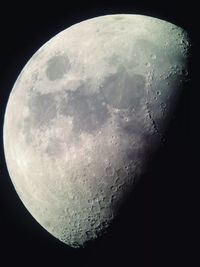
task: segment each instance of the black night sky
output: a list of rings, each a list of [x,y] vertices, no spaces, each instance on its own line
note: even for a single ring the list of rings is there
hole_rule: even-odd
[[[79,1],[64,1],[49,1],[40,3],[35,1],[13,2],[0,3],[0,33],[1,38],[0,45],[0,108],[1,146],[0,153],[1,158],[0,163],[0,266],[119,266],[161,266],[181,266],[189,256],[189,244],[188,237],[193,234],[189,231],[192,218],[190,214],[193,206],[190,202],[191,197],[190,186],[195,176],[192,155],[193,141],[196,146],[194,133],[197,128],[196,123],[198,94],[197,89],[197,48],[198,44],[197,35],[197,9],[194,5],[195,1]],[[134,193],[124,207],[120,216],[109,233],[85,249],[78,250],[72,249],[54,238],[39,225],[27,211],[18,197],[8,175],[4,156],[2,134],[4,113],[9,94],[18,75],[31,56],[47,41],[59,32],[76,23],[97,16],[117,13],[142,14],[157,17],[171,22],[182,27],[188,32],[193,44],[193,55],[191,59],[190,73],[192,78],[189,84],[189,88],[185,89],[167,134],[167,141],[158,152],[147,173],[136,187]],[[190,262],[187,266],[196,266]]]

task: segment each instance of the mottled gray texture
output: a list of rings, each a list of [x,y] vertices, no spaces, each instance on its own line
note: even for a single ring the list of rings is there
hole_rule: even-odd
[[[129,75],[124,69],[120,68],[119,68],[118,72],[105,78],[105,82],[104,80],[101,89],[103,94],[105,98],[106,103],[113,106],[114,107],[120,109],[133,109],[137,111],[137,110],[141,108],[141,101],[145,95],[145,77],[141,75],[135,74]]]
[[[30,111],[32,115],[33,122],[35,127],[37,127],[45,125],[45,124],[48,125],[51,120],[56,116],[56,104],[55,97],[54,95],[49,93],[47,94],[40,94],[38,93],[32,97],[29,104]]]
[[[151,72],[151,80],[149,85],[148,92],[146,97],[147,101],[147,108],[155,126],[156,130],[162,135],[166,129],[167,123],[171,116],[170,115],[173,111],[170,104],[176,98],[180,91],[176,90],[169,90],[169,87],[174,88],[181,88],[181,81],[184,80],[185,74],[183,73],[184,65],[184,54],[177,52],[171,52],[169,56],[165,47],[159,47],[157,44],[144,39],[138,39],[135,44],[135,51],[139,51],[138,55],[137,52],[133,58],[136,62],[141,55],[144,59],[144,65],[143,67],[148,66]]]
[[[84,93],[84,85],[75,91],[66,91],[67,97],[62,100],[60,109],[62,114],[66,116],[73,116],[73,129],[75,133],[87,132],[90,133],[101,128],[101,127],[107,120],[109,116],[107,108],[104,104],[104,98],[101,93],[97,93],[88,95]]]
[[[47,65],[46,74],[49,79],[49,80],[54,81],[62,78],[65,74],[70,68],[70,63],[68,57],[67,57],[64,55],[58,55],[51,58],[49,59],[47,63]]]
[[[61,241],[73,247],[85,246],[88,242],[97,238],[105,232],[119,213],[122,204],[133,189],[136,183],[144,172],[152,156],[156,151],[175,106],[182,87],[187,79],[187,62],[189,43],[187,37],[183,30],[167,22],[145,16],[120,14],[95,18],[73,26],[57,35],[42,47],[31,59],[24,68],[11,93],[6,110],[4,128],[4,146],[7,165],[12,181],[21,200],[32,215],[44,228]]]

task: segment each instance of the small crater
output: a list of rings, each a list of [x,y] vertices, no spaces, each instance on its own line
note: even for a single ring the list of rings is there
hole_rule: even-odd
[[[156,59],[156,55],[155,54],[151,54],[151,57],[154,61]]]
[[[111,198],[111,202],[114,202],[116,198],[116,195],[112,195]]]
[[[161,138],[161,142],[163,145],[166,141],[166,138],[167,137],[163,136]]]
[[[56,80],[61,79],[64,75],[70,68],[70,63],[68,57],[67,57],[63,55],[57,55],[50,59],[49,60],[47,63],[48,66],[46,70],[46,74],[49,80],[53,81]]]
[[[166,109],[166,104],[165,103],[161,103],[160,105],[162,110]]]
[[[188,71],[184,69],[180,72],[182,72],[182,75],[187,76],[189,75]]]
[[[117,191],[121,191],[121,190],[123,187],[123,185],[121,184],[117,187]]]

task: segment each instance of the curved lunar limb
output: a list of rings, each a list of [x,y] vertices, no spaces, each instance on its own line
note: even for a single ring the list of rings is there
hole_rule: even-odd
[[[143,173],[150,158],[154,153],[160,143],[183,86],[187,79],[187,63],[190,43],[184,30],[168,22],[147,16],[122,14],[104,16],[93,18],[74,25],[58,34],[39,49],[25,66],[17,80],[10,95],[5,114],[4,129],[4,149],[9,173],[15,188],[26,208],[41,225],[56,238],[73,247],[80,247],[102,235],[114,219],[120,210],[121,205]]]

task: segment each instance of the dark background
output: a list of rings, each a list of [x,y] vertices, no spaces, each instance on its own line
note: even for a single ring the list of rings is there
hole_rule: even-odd
[[[197,32],[198,28],[197,17],[198,19],[197,8],[192,1],[134,1],[84,1],[80,2],[74,1],[52,1],[44,2],[28,1],[24,3],[8,1],[0,5],[0,106],[1,147],[0,154],[0,266],[138,266],[179,266],[189,260],[188,266],[196,266],[191,264],[192,258],[189,257],[189,249],[194,241],[191,227],[193,218],[191,214],[194,206],[191,202],[191,185],[196,177],[192,148],[196,142],[195,136],[198,112],[198,90],[197,76],[198,66],[197,53],[198,47]],[[53,237],[40,226],[26,210],[17,195],[9,178],[4,158],[2,136],[3,118],[9,94],[18,75],[29,59],[37,49],[53,36],[73,24],[92,17],[116,13],[136,13],[153,16],[172,22],[188,31],[193,44],[193,56],[191,60],[190,72],[192,77],[188,87],[184,91],[176,112],[168,131],[166,143],[158,152],[147,173],[140,182],[124,208],[121,215],[113,227],[112,231],[86,249],[76,250],[70,248]]]

